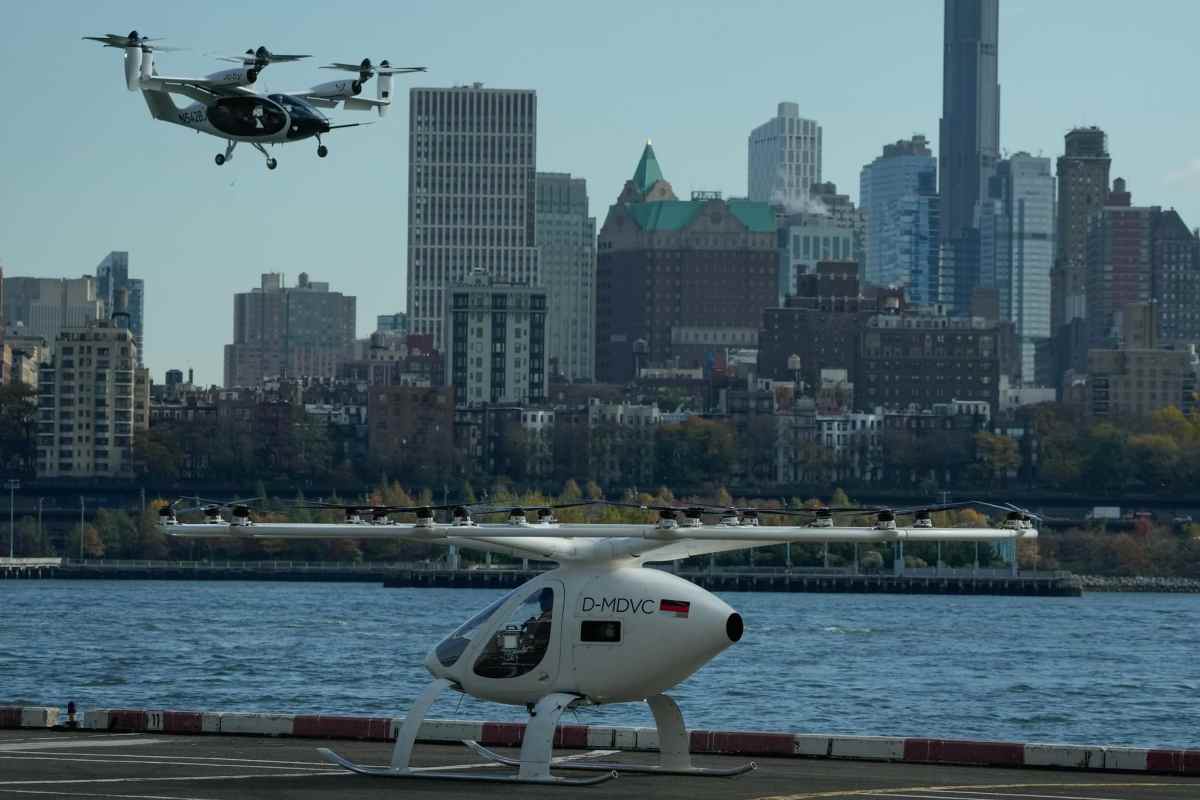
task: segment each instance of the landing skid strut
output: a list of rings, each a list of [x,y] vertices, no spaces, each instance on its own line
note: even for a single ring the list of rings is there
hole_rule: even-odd
[[[704,768],[692,766],[689,749],[689,738],[683,723],[682,715],[673,699],[665,695],[658,695],[647,699],[654,716],[658,733],[661,756],[659,765],[594,761],[582,759],[555,760],[552,765],[557,768],[573,770],[611,771],[647,774],[679,775],[701,777],[732,777],[757,769],[757,763],[751,762],[731,768]],[[473,741],[464,741],[465,745],[479,756],[499,764],[509,766],[520,766],[520,760],[499,755]]]
[[[591,785],[607,781],[617,777],[616,771],[608,770],[606,774],[584,779],[561,778],[550,774],[552,741],[555,728],[562,713],[578,696],[569,694],[550,694],[539,701],[527,726],[516,775],[493,775],[470,773],[437,772],[409,766],[412,752],[422,721],[435,700],[451,684],[446,679],[432,681],[413,704],[398,733],[390,767],[374,767],[358,765],[325,748],[319,748],[320,755],[332,763],[359,774],[383,777],[494,782],[570,785]]]

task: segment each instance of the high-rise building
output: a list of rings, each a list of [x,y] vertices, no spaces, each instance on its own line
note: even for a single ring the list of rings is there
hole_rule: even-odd
[[[109,317],[117,309],[119,296],[124,292],[125,301],[123,310],[127,314],[128,326],[134,335],[138,350],[138,366],[143,366],[144,350],[144,280],[129,278],[129,253],[124,251],[112,251],[101,261],[96,270],[97,290],[98,297],[105,302]]]
[[[662,173],[652,147],[647,143],[632,179],[627,181],[616,203],[610,206],[598,240],[596,308],[596,369],[598,381],[622,384],[635,376],[638,367],[655,365],[710,366],[728,349],[755,348],[763,309],[776,305],[778,293],[777,228],[773,209],[767,203],[744,200],[724,200],[716,193],[694,193],[691,200],[678,200]]]
[[[813,185],[810,194],[814,202],[811,210],[788,213],[781,206],[777,206],[777,219],[780,257],[778,302],[781,306],[788,296],[796,295],[798,276],[814,272],[818,263],[824,261],[836,261],[855,262],[861,271],[865,258],[866,214],[852,203],[848,196],[838,194],[833,182]]]
[[[330,291],[328,282],[312,282],[306,273],[300,273],[296,287],[286,287],[280,273],[262,274],[260,287],[235,295],[233,343],[225,346],[224,365],[224,384],[226,388],[259,386],[267,377],[334,377],[340,364],[354,357],[356,298]]]
[[[539,250],[541,285],[546,289],[548,298],[547,335],[551,374],[575,381],[590,381],[594,379],[595,285],[596,259],[596,219],[589,214],[586,180],[563,173],[537,173],[536,204],[536,239]]]
[[[1165,342],[1177,347],[1200,343],[1200,239],[1195,231],[1190,230],[1175,209],[1159,210],[1153,216],[1151,271],[1151,295],[1157,320],[1158,335]]]
[[[38,404],[37,474],[39,478],[131,477],[134,471],[133,449],[137,436],[149,428],[149,371],[137,366],[136,341],[131,331],[112,320],[89,320],[86,324],[65,326],[56,337],[53,359],[42,364],[39,375]]]
[[[1104,131],[1096,127],[1073,129],[1066,134],[1064,152],[1057,160],[1058,201],[1055,269],[1053,275],[1051,329],[1056,335],[1061,326],[1077,318],[1087,318],[1087,243],[1089,218],[1106,204],[1109,188],[1111,160]]]
[[[383,334],[402,338],[408,335],[409,331],[407,315],[404,311],[391,314],[377,315],[377,320],[375,332]]]
[[[1055,250],[1055,185],[1049,158],[1038,158],[1022,152],[997,163],[995,174],[989,182],[989,201],[981,205],[979,221],[981,258],[980,287],[995,290],[1000,318],[1013,323],[1018,341],[1022,382],[1029,384],[1036,383],[1035,354],[1039,344],[1050,336],[1051,275]]]
[[[1087,357],[1086,413],[1091,417],[1127,418],[1133,416],[1145,416],[1166,406],[1174,406],[1189,415],[1196,409],[1196,375],[1188,352],[1180,350],[1091,349]]]
[[[867,218],[865,279],[868,285],[903,287],[910,302],[917,305],[930,305],[947,300],[942,295],[938,250],[941,225],[941,205],[937,191],[937,165],[922,134],[884,146],[881,156],[862,168],[860,176],[860,205]]]
[[[790,213],[810,210],[810,190],[813,185],[822,182],[822,128],[816,121],[800,117],[798,103],[780,102],[776,116],[754,129],[748,138],[748,196],[750,200],[780,204]]]
[[[1124,179],[1117,178],[1103,208],[1093,213],[1088,224],[1086,293],[1088,342],[1094,348],[1113,346],[1119,339],[1121,310],[1130,304],[1151,302],[1152,296],[1152,259],[1153,225],[1158,207],[1134,207]]]
[[[978,284],[979,256],[979,238],[975,223],[977,208],[986,198],[987,182],[999,157],[1000,103],[997,63],[998,31],[998,0],[944,0],[943,110],[940,126],[939,144],[942,262],[947,284],[952,284],[951,302],[960,310],[968,309],[972,293]]]
[[[4,279],[5,318],[9,327],[20,330],[20,335],[44,339],[52,348],[63,328],[81,327],[90,322],[107,317],[105,303],[97,294],[96,278],[86,275],[79,278],[54,279],[50,278],[10,277]]]
[[[447,352],[446,376],[458,404],[501,403],[537,403],[545,400],[549,364],[547,334],[547,290],[540,288],[499,283],[482,270],[475,270],[463,283],[449,288],[445,313]]]
[[[868,319],[858,335],[858,350],[853,381],[855,406],[863,410],[883,406],[887,408],[924,407],[952,401],[987,401],[993,415],[999,404],[1000,377],[1003,372],[1005,327],[997,322],[975,317],[945,317],[926,308],[913,313],[881,313]]]
[[[477,83],[453,88],[413,88],[410,93],[409,176],[409,214],[407,272],[407,296],[410,333],[434,335],[434,348],[443,350],[444,320],[448,286],[462,283],[473,270],[480,269],[500,283],[537,285],[540,279],[535,231],[535,196],[537,104],[535,91],[527,90],[486,89]]]

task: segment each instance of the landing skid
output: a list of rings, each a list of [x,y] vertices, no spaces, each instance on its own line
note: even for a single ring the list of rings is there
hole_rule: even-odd
[[[556,769],[600,771],[617,773],[621,772],[702,777],[734,777],[757,769],[757,762],[751,762],[737,767],[724,769],[716,768],[682,767],[674,768],[661,765],[591,761],[572,759],[554,759],[551,765]],[[520,767],[520,760],[503,756],[471,740],[464,740],[464,745],[481,757],[500,765]]]
[[[358,774],[377,777],[426,779],[502,783],[569,785],[570,786],[589,786],[609,781],[619,776],[614,770],[607,770],[607,774],[585,779],[575,779],[552,776],[521,777],[520,775],[503,775],[457,772],[443,772],[433,768],[410,768],[378,767],[359,765],[326,748],[318,748],[318,752],[329,762]],[[512,765],[520,767],[520,761],[511,761]],[[556,761],[555,766],[566,766]]]

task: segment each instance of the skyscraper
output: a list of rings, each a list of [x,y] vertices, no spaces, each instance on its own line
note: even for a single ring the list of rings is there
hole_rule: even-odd
[[[535,233],[536,145],[537,102],[532,90],[485,89],[477,83],[453,88],[415,88],[410,91],[409,188],[409,223],[407,267],[408,316],[412,333],[433,335],[435,349],[444,350],[444,314],[449,286],[462,283],[473,270],[480,269],[500,283],[537,285],[540,279]]]
[[[1200,341],[1200,237],[1188,227],[1174,209],[1160,210],[1154,215],[1152,257],[1152,297],[1158,332],[1162,340],[1178,347]]]
[[[536,239],[539,250],[541,285],[547,290],[549,311],[546,322],[551,374],[556,373],[570,380],[591,381],[594,376],[595,281],[596,261],[596,221],[589,214],[586,180],[563,173],[536,173]]]
[[[748,139],[748,196],[750,200],[783,204],[788,212],[810,211],[809,202],[811,186],[822,182],[822,129],[816,121],[799,117],[799,104],[781,101],[778,105],[777,115],[752,131]]]
[[[1086,318],[1087,254],[1088,220],[1105,205],[1109,187],[1111,160],[1104,131],[1096,127],[1074,129],[1066,133],[1064,155],[1057,158],[1058,199],[1056,257],[1053,279],[1051,330],[1056,334],[1059,328],[1073,319]]]
[[[56,335],[54,359],[40,366],[38,391],[39,415],[37,450],[37,477],[132,477],[133,457],[135,442],[149,428],[149,371],[137,367],[136,343],[132,331],[109,319],[89,319],[83,324],[65,324]]]
[[[599,381],[619,384],[634,378],[639,367],[654,365],[693,367],[713,366],[729,349],[755,348],[763,310],[777,304],[777,226],[774,211],[767,203],[744,200],[724,200],[716,193],[696,192],[690,200],[679,200],[663,176],[652,147],[647,143],[631,180],[627,181],[616,203],[610,206],[597,243],[596,370]]]
[[[981,206],[979,218],[981,254],[980,286],[997,290],[1000,318],[1013,322],[1015,328],[1022,380],[1028,384],[1036,382],[1035,355],[1038,345],[1050,336],[1050,285],[1055,249],[1055,185],[1049,158],[1037,158],[1023,152],[997,163],[994,176],[989,183],[989,200]]]
[[[59,279],[24,277],[6,277],[4,283],[5,321],[11,327],[20,324],[21,336],[40,337],[52,347],[62,329],[68,327],[81,327],[90,322],[106,317],[106,305],[97,294],[96,279],[88,274],[78,278]]]
[[[998,26],[998,0],[944,0],[943,110],[939,139],[940,190],[942,213],[941,237],[946,278],[953,286],[951,300],[959,310],[968,308],[972,292],[978,284],[979,258],[979,238],[975,222],[978,204],[986,200],[987,182],[999,157],[1000,90],[997,67]]]
[[[129,327],[133,334],[137,345],[138,367],[143,366],[144,356],[144,281],[140,279],[129,279],[129,253],[124,251],[112,251],[101,261],[96,270],[97,292],[99,298],[105,302],[109,317],[118,310],[118,299],[122,290],[126,291],[124,311],[128,314]]]
[[[904,287],[908,301],[918,305],[929,305],[942,301],[938,254],[939,234],[941,223],[939,198],[936,190],[937,162],[932,156],[924,136],[916,135],[909,139],[884,146],[881,156],[862,168],[860,176],[860,205],[867,217],[865,282],[870,285]]]
[[[300,273],[296,287],[285,287],[280,273],[262,274],[260,287],[234,295],[234,343],[225,346],[224,385],[228,388],[258,386],[268,377],[334,377],[340,364],[354,357],[356,298],[330,291],[328,282],[310,282],[307,273]]]
[[[1149,303],[1152,298],[1152,260],[1154,221],[1161,208],[1133,206],[1131,194],[1122,178],[1116,178],[1103,208],[1094,212],[1089,219],[1087,240],[1086,322],[1090,347],[1096,348],[1114,345],[1119,341],[1122,311],[1127,305]]]
[[[455,400],[459,405],[484,403],[540,403],[546,399],[548,358],[547,339],[547,290],[537,287],[508,285],[495,281],[482,270],[476,270],[462,283],[448,288],[446,365],[447,383],[454,387]]]

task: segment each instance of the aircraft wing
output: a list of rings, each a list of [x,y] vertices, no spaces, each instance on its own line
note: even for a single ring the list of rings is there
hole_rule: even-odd
[[[311,105],[322,108],[336,108],[343,98],[333,98],[319,95],[307,94],[304,92],[292,92],[290,96],[298,97]]]
[[[343,108],[346,110],[367,110],[389,106],[392,101],[360,97],[349,97],[345,98]]]
[[[228,81],[212,81],[200,78],[176,78],[155,76],[141,81],[142,88],[180,94],[200,102],[206,102],[214,98],[224,97],[251,96],[257,94],[245,86],[228,84]]]

